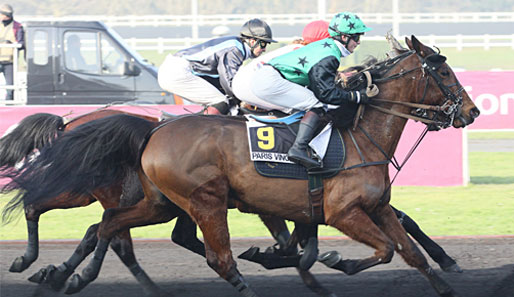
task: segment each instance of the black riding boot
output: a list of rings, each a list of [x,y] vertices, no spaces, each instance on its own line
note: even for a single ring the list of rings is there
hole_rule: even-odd
[[[288,152],[288,156],[289,160],[302,165],[308,169],[321,167],[321,163],[318,161],[313,159],[309,156],[307,151],[309,142],[311,141],[314,136],[314,133],[317,128],[320,121],[320,116],[312,111],[308,111],[303,117],[301,121],[295,142]]]

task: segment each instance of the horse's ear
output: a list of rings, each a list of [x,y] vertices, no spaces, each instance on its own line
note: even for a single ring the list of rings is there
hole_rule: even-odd
[[[426,53],[424,50],[424,46],[425,47],[413,34],[411,37],[412,44],[412,48],[410,49],[414,49],[420,56],[424,57]]]
[[[400,55],[408,50],[402,46],[399,42],[391,33],[391,31],[387,32],[385,37],[391,48],[391,51],[386,54],[391,58],[395,57],[399,55]]]
[[[413,51],[413,48],[411,40],[407,37],[405,37],[405,42],[411,51],[412,49]]]

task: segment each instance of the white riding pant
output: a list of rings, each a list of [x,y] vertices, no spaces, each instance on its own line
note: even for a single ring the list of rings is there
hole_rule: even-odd
[[[189,63],[190,62],[183,58],[174,56],[169,54],[158,70],[158,84],[165,90],[178,95],[194,103],[199,104],[211,105],[221,102],[228,102],[226,96],[215,87],[205,80],[200,77],[193,74]]]
[[[240,100],[244,102],[266,110],[277,110],[281,111],[285,113],[290,113],[293,109],[289,107],[284,107],[262,99],[255,95],[253,91],[251,86],[253,81],[257,79],[256,74],[256,70],[262,67],[262,64],[255,65],[251,62],[250,64],[240,67],[234,78],[232,82],[232,89],[236,97]]]
[[[251,83],[251,90],[257,97],[272,104],[281,106],[284,108],[289,108],[306,111],[312,108],[323,107],[323,104],[315,97],[314,93],[307,88],[298,84],[289,81],[282,77],[280,73],[270,65],[265,65],[256,71],[255,70],[254,79],[250,81]]]

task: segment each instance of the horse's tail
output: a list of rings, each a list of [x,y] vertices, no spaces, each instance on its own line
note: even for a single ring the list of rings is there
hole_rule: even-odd
[[[20,173],[11,177],[12,181],[3,187],[2,191],[22,190],[8,203],[3,212],[3,222],[9,222],[13,212],[24,205],[28,205],[65,194],[74,196],[88,194],[99,188],[109,187],[122,181],[128,172],[139,169],[140,149],[146,141],[146,135],[159,124],[141,118],[122,114],[108,117],[86,123],[64,134],[58,138],[50,145],[42,149],[40,155],[32,162],[28,162],[20,169]]]
[[[25,159],[35,149],[39,149],[49,144],[54,139],[55,139],[64,126],[63,118],[56,115],[45,113],[38,113],[24,118],[15,128],[6,135],[0,139],[0,172],[11,169],[18,163]]]

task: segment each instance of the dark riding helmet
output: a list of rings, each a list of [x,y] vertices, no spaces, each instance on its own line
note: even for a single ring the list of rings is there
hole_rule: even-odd
[[[255,18],[248,21],[241,27],[240,34],[241,37],[249,38],[253,38],[267,42],[278,42],[272,39],[272,33],[271,29],[267,23],[259,19]]]

